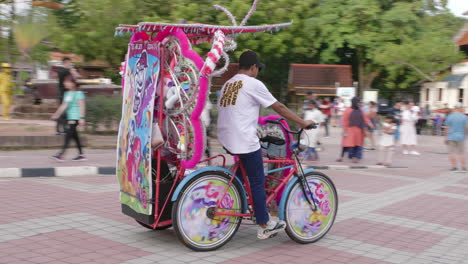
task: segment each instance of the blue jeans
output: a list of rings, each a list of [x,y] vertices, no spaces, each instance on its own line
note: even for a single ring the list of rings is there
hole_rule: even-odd
[[[349,147],[348,150],[348,154],[350,159],[354,158],[361,159],[362,159],[362,146],[356,146],[354,147]]]
[[[397,140],[399,139],[400,134],[399,130],[400,126],[398,125],[396,130],[394,134],[394,139]]]
[[[260,149],[251,153],[241,154],[235,154],[239,157],[248,177],[252,194],[253,204],[254,210],[255,212],[256,222],[258,225],[265,224],[269,221],[269,216],[266,204],[265,179],[264,171],[262,154],[262,150]],[[240,167],[235,174],[243,181],[242,173]]]
[[[308,147],[306,152],[305,154],[305,158],[308,159],[312,158],[317,159],[319,158],[315,148],[313,147]]]

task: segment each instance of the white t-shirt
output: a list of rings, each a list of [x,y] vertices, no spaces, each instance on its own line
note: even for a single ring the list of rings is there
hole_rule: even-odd
[[[382,146],[386,147],[393,146],[394,144],[394,134],[392,134],[382,133],[379,144]],[[397,126],[386,122],[385,121],[382,125],[383,128],[388,128],[392,130],[396,130],[397,128]]]
[[[224,84],[218,99],[218,114],[217,133],[219,142],[228,150],[234,154],[244,154],[253,152],[260,149],[260,145],[257,132],[258,121],[260,106],[269,107],[277,101],[262,82],[256,79],[243,74],[237,74]]]
[[[345,109],[345,104],[342,102],[337,102],[339,103],[335,106],[336,108],[336,114],[338,115],[342,115]]]

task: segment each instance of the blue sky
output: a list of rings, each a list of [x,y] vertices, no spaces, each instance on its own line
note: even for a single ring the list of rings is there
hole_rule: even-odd
[[[449,0],[448,3],[448,7],[451,11],[453,13],[458,16],[462,16],[462,13],[466,11],[468,11],[468,0]],[[468,18],[468,16],[464,16],[467,18]]]

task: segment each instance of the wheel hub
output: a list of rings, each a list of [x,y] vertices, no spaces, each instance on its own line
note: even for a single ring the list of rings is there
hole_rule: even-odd
[[[206,212],[207,217],[211,219],[214,219],[215,215],[215,207],[209,207]]]

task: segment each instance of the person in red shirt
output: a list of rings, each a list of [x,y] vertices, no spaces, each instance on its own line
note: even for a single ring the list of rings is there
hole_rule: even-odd
[[[333,105],[331,102],[329,97],[325,97],[319,108],[325,116],[324,122],[323,122],[325,129],[325,137],[329,137],[329,123],[332,115],[331,112]]]

